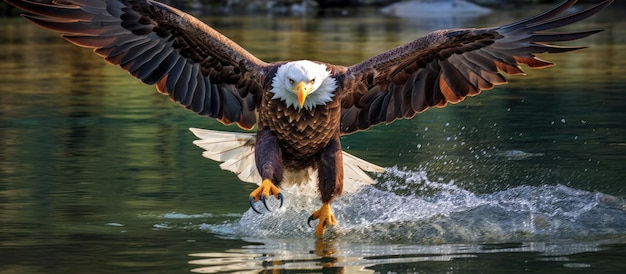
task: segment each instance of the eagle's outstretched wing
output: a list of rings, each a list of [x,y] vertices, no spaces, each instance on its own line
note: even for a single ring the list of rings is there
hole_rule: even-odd
[[[585,10],[579,11],[556,18],[575,4],[577,0],[570,0],[540,15],[504,26],[492,28],[443,30],[434,32],[348,68],[345,81],[341,122],[341,133],[346,134],[365,129],[380,123],[389,123],[400,118],[409,118],[430,107],[444,107],[448,102],[453,103],[461,101],[467,96],[472,96],[506,82],[505,78],[500,72],[511,74],[524,74],[518,64],[525,64],[532,68],[541,68],[554,65],[550,62],[534,57],[538,53],[559,53],[582,48],[550,45],[551,42],[568,41],[586,37],[600,31],[591,31],[560,33],[544,31],[575,23],[595,14],[613,2],[608,0]]]
[[[242,128],[251,129],[256,123],[255,107],[261,88],[259,73],[267,64],[252,55],[238,45],[192,16],[164,4],[149,0],[55,0],[52,5],[22,0],[4,0],[7,2],[28,12],[23,16],[38,25],[61,33],[63,38],[79,46],[89,48],[109,62],[119,66],[147,84],[156,84],[158,90],[194,112],[215,118],[225,124],[236,123]]]

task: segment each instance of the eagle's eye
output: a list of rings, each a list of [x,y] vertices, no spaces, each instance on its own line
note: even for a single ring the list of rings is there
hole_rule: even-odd
[[[314,84],[315,82],[315,78],[309,81],[311,82],[309,83]]]
[[[289,83],[292,85],[296,82],[292,79],[289,79]]]

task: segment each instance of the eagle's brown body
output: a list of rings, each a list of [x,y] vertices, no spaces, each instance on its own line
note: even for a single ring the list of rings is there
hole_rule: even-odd
[[[330,202],[333,197],[341,194],[343,187],[343,167],[342,163],[340,139],[341,98],[340,94],[335,94],[334,100],[324,105],[320,105],[309,111],[287,107],[279,100],[269,99],[273,96],[267,89],[263,95],[260,103],[257,107],[259,111],[256,153],[256,163],[262,178],[272,178],[276,185],[280,185],[283,180],[283,173],[285,169],[295,171],[301,170],[311,167],[318,170],[318,180],[322,202]],[[336,77],[336,73],[331,73],[331,77]],[[273,155],[278,153],[280,157]]]
[[[547,31],[577,22],[595,14],[611,4],[613,0],[606,0],[588,9],[566,13],[577,1],[569,0],[540,15],[499,27],[444,30],[435,31],[349,67],[327,64],[318,80],[333,79],[332,90],[313,85],[315,75],[295,81],[290,77],[285,88],[274,84],[286,81],[277,72],[291,67],[285,65],[298,62],[264,62],[213,29],[186,13],[152,0],[66,0],[45,4],[23,0],[3,0],[28,12],[25,17],[38,25],[62,33],[65,39],[79,46],[89,48],[109,62],[119,66],[147,84],[155,84],[158,91],[196,113],[214,118],[225,124],[235,123],[243,129],[251,129],[257,126],[256,143],[254,148],[255,164],[262,181],[259,188],[250,194],[251,207],[255,210],[253,203],[274,196],[282,199],[276,186],[283,182],[286,173],[312,169],[317,170],[322,207],[308,220],[321,219],[315,234],[323,235],[325,226],[336,223],[330,207],[331,200],[342,192],[344,176],[340,136],[404,118],[409,118],[431,107],[442,107],[449,103],[456,103],[506,82],[504,74],[523,74],[520,63],[536,69],[553,65],[535,56],[540,53],[559,53],[579,49],[583,47],[556,46],[549,43],[585,38],[599,31],[553,32]],[[306,76],[315,70],[311,62],[301,68],[298,75]],[[361,168],[367,163],[359,159],[354,168]],[[299,105],[295,103],[294,94],[298,95]],[[222,156],[210,155],[223,161]],[[229,155],[238,159],[240,155]]]
[[[307,166],[311,166],[317,152],[328,144],[332,140],[340,136],[339,126],[341,114],[340,99],[338,98],[325,105],[317,107],[311,111],[299,111],[292,108],[285,107],[281,101],[269,99],[273,96],[265,94],[259,106],[259,117],[258,126],[259,130],[266,129],[270,131],[278,138],[280,146],[283,151],[286,167],[297,169]]]

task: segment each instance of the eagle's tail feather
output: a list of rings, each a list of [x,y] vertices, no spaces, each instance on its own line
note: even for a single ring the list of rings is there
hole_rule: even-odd
[[[263,180],[256,169],[254,158],[254,147],[255,139],[254,134],[239,133],[190,128],[190,131],[200,139],[192,142],[205,150],[202,155],[207,158],[220,162],[220,168],[233,172],[237,175],[240,180],[259,184]]]
[[[204,149],[203,156],[210,159],[221,162],[220,168],[233,172],[243,181],[258,184],[263,180],[258,173],[254,159],[254,153],[255,135],[248,133],[239,133],[190,128],[191,132],[198,137],[193,143]],[[356,191],[360,185],[371,184],[375,181],[365,172],[385,172],[383,168],[356,157],[344,151],[343,151],[344,177],[344,191],[349,192]],[[285,174],[285,181],[292,181],[292,183],[307,183],[316,179],[316,171],[308,170],[301,172],[297,172],[293,174]],[[298,182],[302,180],[306,182]]]

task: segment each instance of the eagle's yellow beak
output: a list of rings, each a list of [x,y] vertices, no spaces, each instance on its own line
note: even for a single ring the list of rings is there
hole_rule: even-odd
[[[312,86],[311,84],[300,81],[297,85],[295,91],[296,95],[297,95],[300,106],[300,108],[302,108],[304,104],[305,100],[307,96],[311,91]]]

